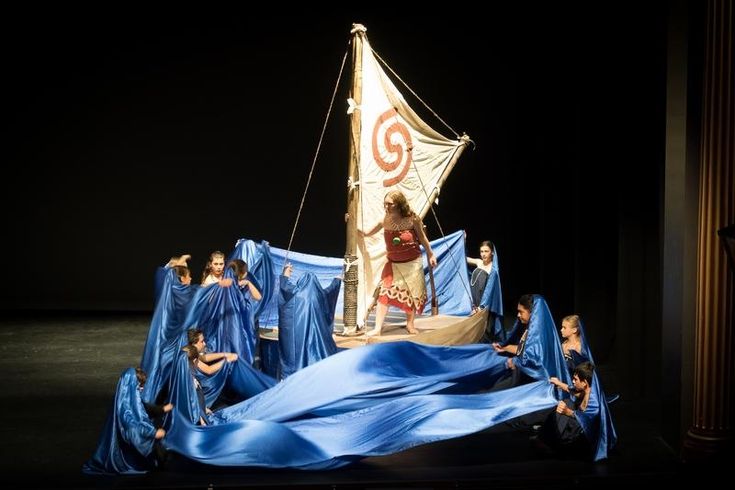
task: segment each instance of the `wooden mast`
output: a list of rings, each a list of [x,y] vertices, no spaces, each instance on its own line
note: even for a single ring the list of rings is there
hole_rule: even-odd
[[[359,198],[359,172],[361,120],[362,84],[362,60],[363,38],[367,28],[360,24],[353,24],[351,31],[352,36],[353,73],[350,99],[354,101],[350,124],[348,175],[347,208],[345,217],[346,225],[346,238],[344,288],[344,307],[343,311],[344,335],[356,334],[357,328],[358,270],[356,251],[357,225],[357,214]]]

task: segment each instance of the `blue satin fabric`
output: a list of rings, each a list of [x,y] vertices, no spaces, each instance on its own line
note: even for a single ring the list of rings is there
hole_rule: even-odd
[[[213,378],[219,382],[210,384],[210,401],[202,405],[198,396],[195,383],[196,370],[189,360],[186,352],[179,350],[176,355],[169,390],[169,401],[174,405],[174,409],[166,419],[165,423],[166,431],[170,430],[172,425],[178,420],[186,420],[191,424],[197,424],[201,416],[205,421],[209,418],[206,412],[206,408],[220,393],[226,380],[227,370],[223,369],[218,372],[220,376]],[[201,372],[203,378],[207,378]]]
[[[307,273],[294,283],[283,275],[280,279],[279,318],[279,334],[280,372],[282,378],[288,377],[298,370],[336,353],[338,349],[332,335],[337,297],[340,290],[341,280],[335,277],[327,288],[322,288],[317,277],[312,273]]]
[[[582,354],[574,350],[568,350],[569,357],[567,360],[567,365],[571,376],[575,367],[581,363],[590,361],[590,359]]]
[[[552,316],[545,299],[540,295],[533,295],[533,305],[529,322],[525,346],[520,354],[514,358],[514,365],[535,380],[544,380],[548,381],[551,376],[556,377],[566,384],[571,384],[571,378],[564,357],[562,348]],[[517,320],[509,335],[507,344],[517,344],[524,326]]]
[[[440,313],[448,315],[465,316],[470,314],[472,310],[472,303],[465,250],[464,231],[460,230],[444,237],[430,242],[431,247],[439,263],[433,272]],[[426,255],[424,250],[423,263],[426,287],[428,297],[426,310],[429,311],[432,296],[429,284],[429,268]]]
[[[179,338],[178,345],[175,355],[175,361],[169,387],[169,399],[174,405],[174,411],[181,411],[186,419],[196,422],[201,414],[200,407],[194,383],[194,376],[201,386],[205,397],[206,406],[211,407],[221,395],[225,395],[228,400],[240,401],[256,395],[276,385],[276,380],[252,367],[251,363],[239,357],[235,363],[226,362],[221,369],[212,375],[208,375],[197,369],[192,369],[185,352],[181,350],[187,343],[187,335],[185,331]],[[208,346],[207,351],[214,352]]]
[[[492,330],[496,339],[506,340],[506,333],[503,324],[503,302],[500,275],[499,255],[494,247],[493,254],[493,266],[489,274],[479,307],[487,309],[495,315],[495,318],[492,326]]]
[[[146,341],[141,362],[141,366],[148,376],[143,393],[143,400],[154,402],[159,392],[168,382],[174,357],[179,347],[179,336],[186,330],[185,320],[189,306],[198,287],[185,285],[181,283],[173,269],[167,267],[158,269],[156,275],[162,279],[156,305]]]
[[[271,254],[270,247],[267,241],[262,241],[261,244],[256,244],[253,240],[239,239],[229,259],[240,259],[246,262],[248,266],[248,279],[252,281],[256,287],[261,292],[262,298],[260,301],[252,301],[252,311],[254,324],[257,325],[261,314],[270,303],[274,296],[277,275],[281,272],[276,273]]]
[[[154,462],[151,456],[156,430],[146,412],[142,401],[134,368],[128,368],[122,374],[118,381],[114,403],[110,410],[95,453],[83,466],[83,472],[90,474],[134,474],[143,473],[154,467]]]
[[[212,375],[208,375],[197,369],[192,368],[186,354],[182,349],[187,344],[188,334],[186,331],[179,336],[175,353],[175,361],[169,387],[169,399],[174,405],[174,410],[183,412],[186,419],[195,421],[199,420],[200,412],[200,406],[194,383],[194,376],[202,388],[207,408],[213,406],[218,398],[224,394],[228,400],[237,402],[256,395],[270,388],[276,384],[276,380],[252,367],[250,363],[240,358],[234,363],[225,363],[221,369]],[[214,351],[207,347],[207,351]]]
[[[241,291],[237,286],[231,270],[227,269],[224,277],[233,279],[233,285],[229,287],[222,287],[218,284],[213,284],[200,289],[195,296],[185,322],[188,328],[197,328],[203,331],[207,345],[207,350],[211,352],[231,352],[236,353],[246,362],[252,364],[255,356],[256,340],[257,333]]]
[[[266,392],[237,404],[218,411],[213,418],[215,423],[246,419],[263,419],[282,421],[307,416],[333,414],[367,407],[393,397],[433,393],[459,384],[465,389],[464,393],[472,392],[480,388],[476,379],[482,379],[487,388],[506,372],[505,359],[485,344],[452,347],[423,345],[411,342],[396,342],[370,345],[342,351],[295,373]]]
[[[320,256],[294,252],[287,253],[284,249],[270,247],[274,277],[272,297],[269,304],[265,308],[260,318],[260,326],[274,327],[279,325],[279,311],[280,279],[288,254],[288,262],[293,265],[291,280],[297,282],[307,274],[312,274],[316,277],[323,288],[329,287],[335,277],[341,275],[343,271],[343,259]],[[339,287],[338,298],[334,309],[342,308],[343,300],[343,290]]]
[[[278,468],[287,467],[311,470],[333,469],[349,464],[364,457],[390,454],[423,444],[459,437],[482,430],[530,412],[552,407],[556,403],[549,383],[537,382],[500,392],[470,395],[420,395],[395,398],[368,408],[330,416],[284,422],[247,419],[204,427],[187,427],[184,431],[181,423],[167,438],[170,449],[202,463],[226,466],[245,466]]]
[[[505,359],[484,345],[471,345],[458,347],[430,346],[405,342],[372,345],[340,352],[295,373],[274,387],[238,404],[220,410],[210,417],[210,426],[195,427],[182,416],[165,437],[167,448],[207,464],[321,469],[338,467],[365,456],[388,454],[421,444],[466,435],[521,415],[553,406],[557,403],[551,386],[547,380],[493,393],[471,394],[475,383],[465,383],[469,378],[482,379],[489,385],[505,372]],[[467,393],[439,393],[449,387],[466,387]]]
[[[590,398],[587,409],[581,413],[575,412],[578,420],[592,446],[594,460],[607,459],[608,451],[612,449],[617,441],[617,435],[613,424],[611,415],[605,395],[596,369],[594,370]],[[587,339],[582,320],[579,324],[579,332],[582,351],[581,355],[594,364],[592,353]]]
[[[156,270],[154,277],[154,307],[157,303],[160,295],[162,291],[165,280],[169,267],[165,266],[159,266]]]

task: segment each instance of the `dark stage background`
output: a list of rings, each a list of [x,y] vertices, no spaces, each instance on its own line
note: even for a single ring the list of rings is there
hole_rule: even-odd
[[[5,19],[5,120],[9,123],[4,150],[2,213],[5,273],[0,300],[4,309],[150,311],[154,268],[174,254],[191,253],[197,276],[211,250],[231,251],[237,238],[246,237],[286,248],[352,21],[365,23],[373,48],[458,132],[466,131],[478,145],[462,158],[444,187],[437,210],[445,233],[465,228],[473,256],[481,240],[492,239],[498,248],[506,312],[512,318],[518,296],[531,292],[545,295],[556,319],[577,312],[586,320],[598,361],[620,369],[625,391],[638,395],[658,384],[660,261],[659,224],[664,145],[666,7],[663,3],[571,2],[545,5],[484,6],[487,16],[458,8],[430,18],[407,13],[263,16],[227,9],[117,10],[71,7],[19,11]],[[297,251],[334,256],[343,255],[347,133],[345,82],[340,92],[293,247]],[[436,223],[427,216],[430,239],[440,236]]]

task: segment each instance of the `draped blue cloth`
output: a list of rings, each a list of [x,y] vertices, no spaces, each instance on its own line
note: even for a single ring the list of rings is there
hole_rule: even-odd
[[[466,435],[521,415],[557,405],[553,390],[546,380],[499,392],[474,394],[475,385],[466,382],[468,378],[484,378],[488,385],[505,372],[505,360],[486,345],[473,345],[454,347],[421,345],[409,342],[370,345],[362,348],[342,351],[296,372],[277,385],[249,399],[218,411],[209,418],[210,426],[196,427],[182,416],[168,433],[165,440],[168,449],[206,464],[322,469],[339,467],[366,456],[388,454],[426,443]],[[441,393],[448,387],[466,387],[467,392]]]
[[[465,251],[464,230],[459,230],[444,237],[430,242],[431,247],[439,263],[433,272],[440,313],[448,315],[465,316],[472,312],[472,302]],[[425,252],[423,258],[423,263],[427,295],[427,305],[431,305],[432,297],[431,290],[429,286],[429,267]]]
[[[496,249],[494,247],[493,254],[493,265],[488,277],[482,296],[479,307],[487,309],[494,314],[493,322],[491,329],[496,339],[502,341],[506,339],[506,333],[503,324],[503,304],[502,291],[500,279],[500,270],[499,257]]]
[[[93,455],[83,466],[83,472],[90,474],[134,474],[143,473],[154,467],[154,462],[151,455],[155,438],[156,429],[145,410],[141,397],[134,368],[128,368],[121,375],[118,382],[113,405],[110,410],[96,450]]]
[[[332,335],[334,325],[335,307],[341,284],[340,278],[334,278],[328,288],[322,288],[317,277],[312,273],[307,273],[294,283],[283,275],[280,279],[279,320],[279,346],[281,373],[282,378],[288,377],[298,370],[336,353],[338,349]]]
[[[192,366],[185,351],[179,350],[176,355],[169,390],[170,403],[174,405],[172,412],[166,417],[165,424],[167,432],[179,420],[185,420],[192,424],[197,424],[202,417],[206,422],[208,418],[206,409],[219,395],[226,379],[227,369],[222,369],[215,375],[214,379],[219,378],[217,382],[211,384],[210,401],[203,404],[197,392],[195,381],[197,374],[201,374],[202,379],[207,378]]]
[[[188,328],[197,328],[203,331],[209,352],[231,352],[236,353],[246,362],[252,364],[255,354],[257,332],[252,322],[252,317],[247,310],[247,305],[233,275],[232,269],[226,269],[225,278],[233,279],[233,285],[229,287],[223,287],[218,284],[214,284],[199,289],[188,312],[185,322]]]
[[[288,254],[288,262],[293,265],[291,280],[297,282],[307,274],[313,274],[323,288],[329,287],[335,277],[341,275],[343,270],[343,259],[313,255],[296,252],[287,252],[287,250],[271,247],[272,266],[275,279],[270,302],[265,306],[260,318],[260,326],[274,327],[279,325],[279,303],[281,274]],[[341,309],[343,304],[343,288],[339,288],[335,309]]]
[[[226,466],[245,466],[278,468],[287,467],[311,470],[320,470],[338,468],[365,457],[390,454],[423,444],[454,438],[477,432],[530,412],[552,407],[556,402],[548,383],[538,382],[499,392],[470,395],[420,395],[395,398],[368,408],[329,416],[283,422],[248,419],[238,420],[224,424],[182,429],[182,423],[167,438],[169,449],[201,463]]]
[[[178,345],[179,336],[186,330],[185,320],[189,306],[198,287],[181,284],[174,269],[167,267],[161,267],[156,271],[156,276],[162,279],[141,362],[141,366],[148,376],[143,393],[143,400],[153,402],[160,391],[168,382],[171,371],[171,367]]]
[[[170,382],[169,388],[170,400],[176,411],[179,403],[185,403],[181,407],[188,419],[198,420],[199,415],[196,409],[198,402],[192,376],[196,377],[204,393],[206,406],[212,406],[219,397],[224,393],[231,399],[238,401],[254,396],[274,386],[277,382],[274,378],[255,369],[249,360],[243,359],[238,352],[238,359],[235,363],[225,363],[222,369],[212,375],[208,375],[197,369],[192,370],[186,354],[182,349],[188,343],[188,333],[184,332],[179,337],[176,343],[177,347],[174,355],[176,360]],[[205,338],[208,352],[237,352],[237,351],[210,348],[210,343],[205,332]],[[232,325],[229,318],[225,317],[220,319],[224,325]],[[218,288],[224,290],[229,288]]]
[[[370,345],[355,349],[347,349],[294,373],[271,389],[245,401],[218,411],[214,417],[215,423],[227,422],[245,418],[284,421],[304,416],[327,415],[363,408],[390,398],[409,395],[434,393],[460,384],[466,394],[482,387],[475,382],[481,377],[487,387],[506,372],[505,359],[484,344],[449,347],[424,345],[410,342],[397,342]]]
[[[252,315],[256,326],[262,313],[276,295],[275,294],[276,277],[281,273],[276,271],[271,254],[271,250],[268,241],[262,241],[259,245],[251,240],[243,239],[239,239],[229,259],[240,259],[246,262],[248,266],[248,277],[262,294],[262,299],[259,301],[254,301]]]
[[[165,278],[170,267],[164,266],[159,266],[156,270],[154,277],[154,307],[157,303],[160,295],[163,289]]]
[[[613,423],[607,400],[596,369],[594,369],[590,397],[587,408],[584,412],[574,411],[576,416],[593,448],[593,457],[595,461],[607,458],[608,452],[613,448],[617,441],[617,435]],[[578,333],[579,331],[582,355],[594,364],[592,353],[588,342],[583,323],[580,318]]]
[[[269,257],[271,261],[272,275],[262,274],[256,277],[263,287],[264,298],[258,306],[262,309],[260,320],[260,327],[274,327],[278,325],[278,305],[279,279],[282,272],[286,257],[293,266],[292,280],[298,281],[304,274],[313,273],[323,288],[328,287],[334,277],[342,274],[344,262],[342,258],[335,258],[301,253],[268,246]],[[465,255],[464,232],[460,230],[444,237],[430,242],[439,264],[434,270],[435,283],[440,312],[444,314],[461,316],[470,314],[472,307]],[[232,258],[241,258],[250,264],[245,257],[258,256],[258,253],[265,253],[264,242],[259,246],[249,240],[240,239]],[[336,304],[336,310],[340,312],[343,308],[343,290],[341,286]],[[425,283],[429,285],[429,273],[428,264],[424,254],[424,264]],[[273,282],[270,286],[263,281],[262,277],[274,277]],[[427,305],[431,302],[431,289],[427,287],[428,298]],[[250,252],[251,248],[256,251]]]
[[[225,390],[229,396],[239,400],[251,397],[275,385],[277,381],[272,377],[259,371],[252,366],[252,357],[248,358],[247,353],[251,355],[255,344],[255,330],[247,323],[248,315],[241,310],[242,295],[236,286],[224,287],[214,284],[201,289],[197,294],[187,317],[186,324],[203,331],[207,352],[235,352],[238,356],[237,362],[225,364],[224,368],[209,377],[197,369],[194,373],[202,387],[208,407],[212,405]],[[179,370],[177,378],[172,377],[169,389],[171,393],[176,389],[187,403],[193,404],[195,399],[186,382],[187,378],[182,373],[187,363],[179,359],[175,369]],[[188,343],[188,334],[185,330],[177,340],[173,356],[187,358],[181,349]]]
[[[530,377],[536,380],[548,380],[552,375],[567,384],[571,384],[571,378],[564,357],[562,348],[552,316],[545,299],[540,295],[533,295],[533,305],[528,326],[528,332],[524,348],[514,359],[515,366]],[[517,344],[524,326],[517,320],[509,335],[506,344]]]

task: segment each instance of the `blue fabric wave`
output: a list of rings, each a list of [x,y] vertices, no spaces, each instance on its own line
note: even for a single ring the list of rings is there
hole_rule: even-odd
[[[486,377],[488,386],[505,371],[505,359],[483,344],[454,347],[424,345],[410,342],[398,342],[369,345],[356,349],[342,351],[295,373],[266,392],[237,404],[218,411],[213,417],[213,424],[240,419],[264,419],[280,421],[317,414],[333,413],[348,408],[363,407],[387,398],[416,393],[430,393],[464,381],[469,375],[478,374]],[[467,389],[477,389],[474,385]]]
[[[499,392],[478,394],[460,393],[447,394],[439,392],[451,386],[475,390],[476,386],[464,383],[469,377],[484,378],[488,386],[505,372],[505,360],[486,345],[473,345],[454,347],[421,345],[409,341],[372,345],[340,352],[298,371],[277,385],[252,398],[218,411],[209,418],[209,427],[194,427],[185,419],[170,431],[165,440],[167,448],[190,458],[207,464],[322,469],[338,467],[365,456],[387,454],[429,442],[462,436],[527,413],[555,406],[556,402],[552,388],[546,380]]]
[[[554,406],[557,402],[548,383],[537,382],[499,392],[470,395],[420,395],[399,397],[366,408],[324,417],[284,422],[247,419],[234,420],[225,424],[202,427],[192,427],[181,424],[166,437],[169,449],[201,463],[226,466],[245,466],[278,468],[287,467],[314,470],[332,469],[346,465],[364,457],[390,454],[423,444],[459,437],[486,429],[515,417]]]

